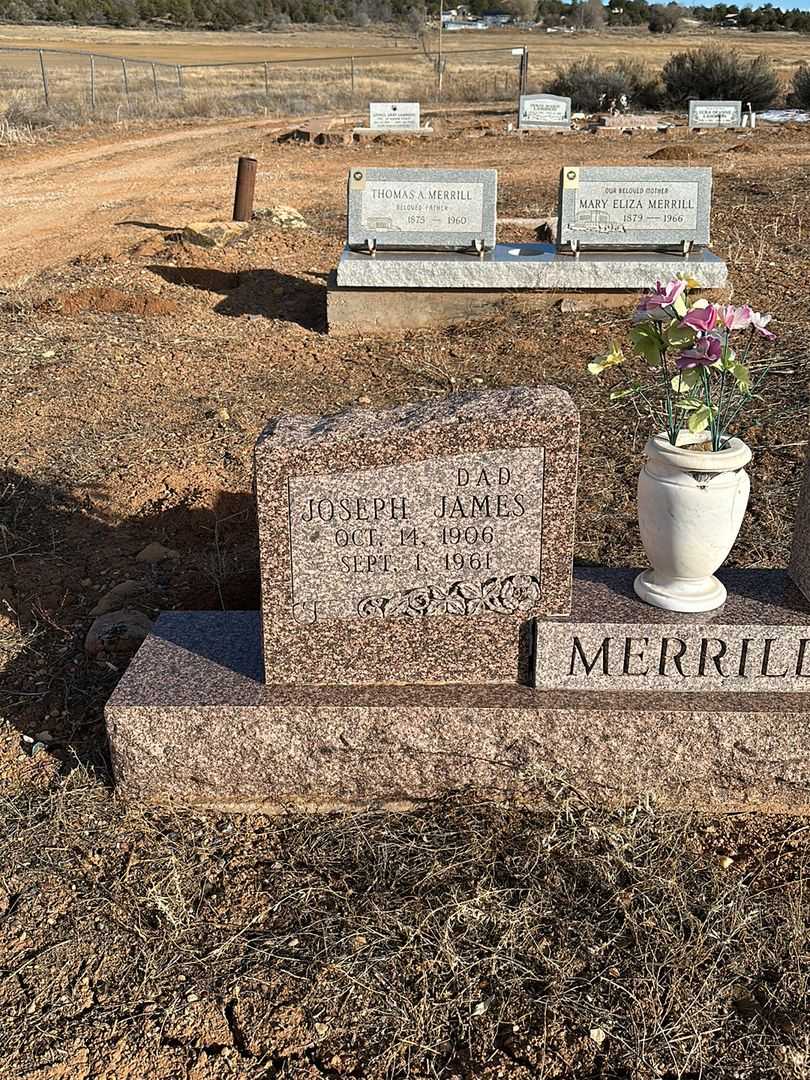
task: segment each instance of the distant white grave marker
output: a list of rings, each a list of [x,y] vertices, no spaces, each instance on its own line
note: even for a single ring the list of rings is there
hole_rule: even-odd
[[[369,129],[377,131],[411,131],[420,129],[420,102],[369,102]]]
[[[742,102],[719,100],[712,101],[690,100],[689,105],[689,128],[708,128],[741,127],[743,123],[742,114]]]
[[[519,103],[519,129],[545,128],[554,129],[569,129],[571,122],[571,98],[546,94],[521,95]]]

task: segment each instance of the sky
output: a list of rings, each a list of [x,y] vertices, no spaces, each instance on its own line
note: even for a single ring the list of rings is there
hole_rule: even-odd
[[[810,0],[783,0],[783,2],[776,2],[776,0],[771,0],[772,6],[784,10],[793,10],[798,9],[804,11],[810,10]],[[738,8],[746,7],[757,8],[764,5],[762,4],[768,0],[754,0],[754,2],[745,2],[737,3]],[[736,0],[714,0],[714,2],[725,2],[732,4]],[[701,0],[707,6],[711,6],[710,0]]]

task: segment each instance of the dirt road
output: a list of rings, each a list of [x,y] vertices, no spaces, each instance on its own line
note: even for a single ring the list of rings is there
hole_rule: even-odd
[[[3,242],[0,251],[0,288],[18,284],[36,271],[84,255],[114,254],[144,230],[131,222],[172,226],[196,218],[229,216],[236,156],[251,151],[266,137],[290,125],[286,120],[259,121],[242,119],[202,123],[128,136],[114,130],[88,142],[64,147],[42,146],[0,163],[0,211],[3,215]],[[271,179],[259,174],[258,191]]]

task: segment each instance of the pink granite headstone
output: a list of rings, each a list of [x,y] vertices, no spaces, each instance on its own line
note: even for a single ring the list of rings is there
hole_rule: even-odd
[[[570,611],[579,424],[577,411],[566,391],[551,387],[483,391],[376,412],[359,408],[331,418],[283,417],[270,424],[258,441],[255,460],[261,560],[263,640],[266,681],[272,684],[510,683],[516,680],[534,616],[565,615]]]

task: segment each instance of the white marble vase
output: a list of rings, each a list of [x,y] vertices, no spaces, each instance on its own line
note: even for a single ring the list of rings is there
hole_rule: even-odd
[[[639,574],[634,585],[637,595],[652,606],[675,612],[700,612],[712,610],[722,605],[726,598],[726,589],[714,575],[728,555],[738,535],[747,506],[751,483],[745,469],[752,456],[749,447],[738,438],[731,438],[726,448],[718,452],[694,449],[706,436],[682,432],[675,447],[663,433],[649,439],[645,448],[645,463],[638,482],[638,507],[641,538],[652,568]]]

